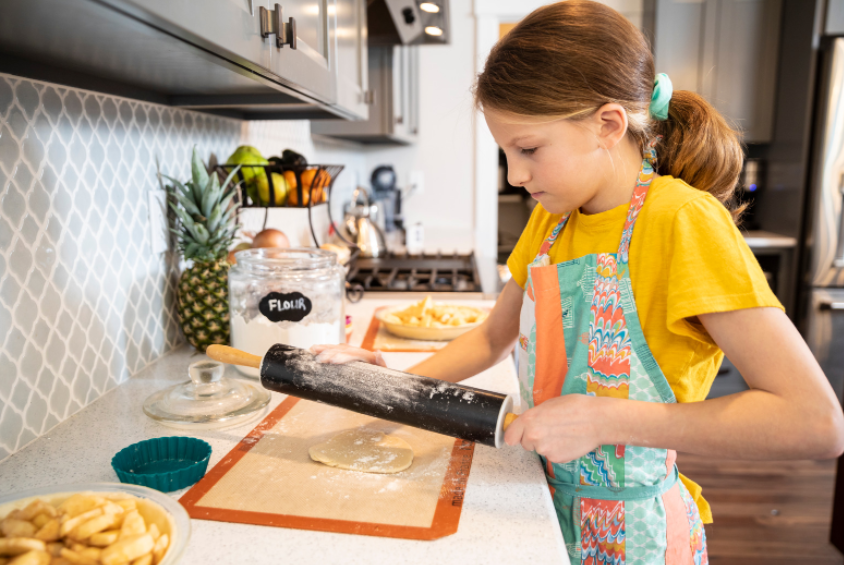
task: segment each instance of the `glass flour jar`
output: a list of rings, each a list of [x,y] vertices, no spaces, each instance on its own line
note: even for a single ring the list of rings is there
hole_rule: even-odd
[[[244,250],[235,255],[237,263],[229,270],[229,302],[232,346],[262,357],[273,344],[280,343],[306,349],[316,344],[336,344],[345,342],[345,325],[344,304],[345,274],[334,253],[320,249],[304,248],[265,248]],[[259,377],[258,369],[237,366],[239,371],[248,376]]]

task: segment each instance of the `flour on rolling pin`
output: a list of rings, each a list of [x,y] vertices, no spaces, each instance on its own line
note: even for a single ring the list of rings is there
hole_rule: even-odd
[[[475,392],[463,390],[466,388],[440,381],[433,388],[425,386],[424,379],[405,379],[405,373],[362,362],[354,362],[342,365],[325,364],[316,361],[316,357],[305,350],[299,350],[287,357],[287,362],[290,368],[298,372],[303,385],[320,385],[322,391],[331,391],[346,398],[379,404],[384,410],[393,411],[398,407],[405,408],[414,408],[414,402],[421,395],[431,399],[435,397],[452,398],[456,401],[470,403],[475,400]],[[382,377],[397,377],[398,379],[386,379]],[[343,369],[341,379],[334,376],[341,377],[339,369]],[[333,378],[327,378],[323,373],[327,373]]]
[[[305,350],[276,343],[269,350],[261,363],[261,380],[265,388],[318,402],[329,404],[371,416],[497,447],[503,446],[503,417],[512,409],[512,399],[506,395],[437,380],[360,362],[339,365],[319,363],[314,355]]]

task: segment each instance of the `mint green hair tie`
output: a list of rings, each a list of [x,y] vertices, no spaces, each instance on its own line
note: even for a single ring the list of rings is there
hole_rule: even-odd
[[[649,107],[649,112],[650,116],[661,121],[668,119],[668,113],[669,103],[673,94],[673,85],[666,73],[660,73],[655,76],[654,88]]]

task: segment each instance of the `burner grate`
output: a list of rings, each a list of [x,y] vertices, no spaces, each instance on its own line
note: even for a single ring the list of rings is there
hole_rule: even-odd
[[[434,255],[412,256],[397,256],[373,259],[359,258],[352,267],[347,278],[348,282],[361,284],[365,290],[376,292],[481,292],[481,287],[473,255],[443,255],[438,253]]]

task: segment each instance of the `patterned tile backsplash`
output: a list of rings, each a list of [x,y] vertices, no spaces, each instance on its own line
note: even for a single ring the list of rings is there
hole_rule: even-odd
[[[152,253],[147,192],[160,189],[155,170],[179,178],[188,178],[191,148],[196,145],[202,157],[225,159],[239,144],[250,143],[269,155],[289,146],[311,157],[315,152],[308,122],[245,122],[166,107],[0,74],[0,460],[10,455],[182,343],[174,302],[179,259],[172,253]],[[347,167],[360,165],[361,158],[349,151]],[[349,172],[346,184],[358,176]]]

